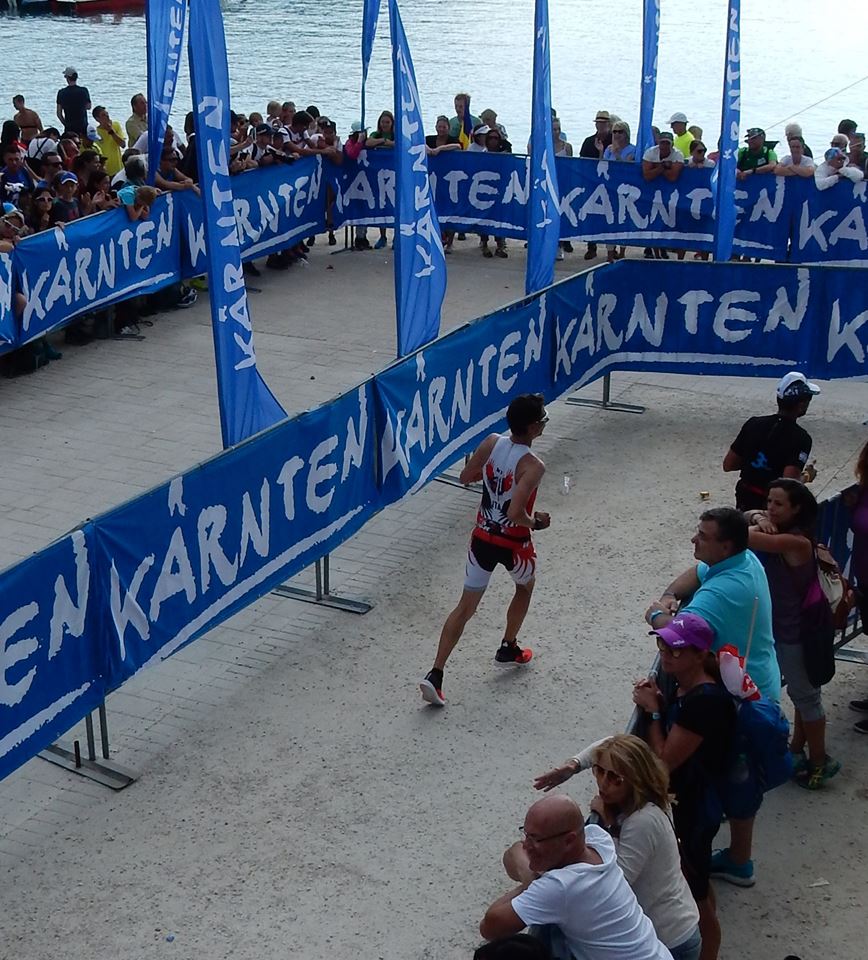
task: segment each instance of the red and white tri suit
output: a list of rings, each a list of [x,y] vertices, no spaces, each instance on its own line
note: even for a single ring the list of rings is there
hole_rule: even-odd
[[[508,433],[498,438],[483,468],[482,485],[482,498],[468,553],[464,585],[467,590],[484,591],[498,562],[504,565],[517,586],[526,584],[534,580],[536,569],[536,556],[529,527],[513,524],[507,517],[516,483],[515,470],[521,458],[531,452],[529,445],[513,443]],[[526,505],[526,512],[531,515],[537,493],[534,489]]]

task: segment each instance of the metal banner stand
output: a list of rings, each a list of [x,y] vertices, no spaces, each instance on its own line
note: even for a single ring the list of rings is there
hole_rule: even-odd
[[[644,406],[617,402],[612,402],[610,398],[611,392],[611,374],[607,373],[602,377],[603,389],[603,396],[602,401],[585,398],[568,397],[565,401],[566,404],[604,409],[616,412],[622,412],[638,414],[644,413],[646,409]]]
[[[465,484],[461,483],[460,479],[452,474],[448,473],[444,473],[434,478],[435,481],[477,494],[481,496],[482,490],[482,486],[480,482]],[[464,461],[465,465],[469,460],[471,455],[465,454]]]
[[[287,598],[316,604],[360,615],[367,613],[372,609],[372,604],[362,601],[341,597],[331,593],[330,588],[330,558],[328,553],[315,561],[315,571],[316,583],[314,591],[303,588],[282,584],[273,589],[272,593]]]
[[[122,790],[138,779],[139,774],[110,760],[108,730],[105,703],[98,707],[102,759],[96,760],[93,713],[88,714],[85,719],[87,752],[86,758],[81,756],[80,740],[75,740],[72,744],[62,741],[57,741],[37,755],[41,758],[116,790]]]
[[[331,251],[330,254],[332,256],[354,251],[355,233],[355,228],[350,225],[344,225],[344,242],[343,249],[335,250]]]
[[[850,641],[861,634],[864,630],[859,626],[858,607],[853,612],[853,620],[842,629],[840,637],[835,643],[835,660],[840,661],[868,665],[868,650],[852,649],[849,646]]]

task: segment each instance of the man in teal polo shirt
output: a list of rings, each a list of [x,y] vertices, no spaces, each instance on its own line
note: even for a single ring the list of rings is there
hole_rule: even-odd
[[[748,523],[743,514],[734,508],[724,507],[709,510],[702,514],[692,541],[697,563],[675,579],[661,596],[646,612],[646,620],[655,630],[665,626],[679,610],[700,615],[713,627],[716,635],[713,651],[730,644],[743,656],[747,655],[746,669],[762,694],[771,701],[780,702],[781,680],[772,634],[771,601],[766,574],[758,558],[748,548]],[[716,852],[712,860],[712,875],[740,886],[752,886],[755,881],[751,856],[754,815],[743,819],[729,818],[732,840],[728,849]]]
[[[757,557],[747,549],[748,525],[743,513],[731,508],[717,508],[703,513],[692,541],[697,563],[671,583],[658,602],[651,605],[646,615],[647,622],[655,629],[665,626],[679,609],[702,616],[716,630],[715,651],[726,645],[735,646],[743,657],[746,653],[753,623],[753,632],[746,669],[765,698],[779,702],[781,694],[780,672],[776,657],[772,631],[771,600],[765,571]]]

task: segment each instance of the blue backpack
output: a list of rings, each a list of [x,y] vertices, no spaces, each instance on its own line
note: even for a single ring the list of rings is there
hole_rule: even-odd
[[[792,759],[788,747],[789,723],[775,702],[762,697],[757,700],[742,700],[734,698],[737,710],[736,731],[733,741],[727,775],[719,785],[720,799],[727,816],[735,818],[745,818],[753,816],[760,805],[763,794],[788,781],[792,775]]]

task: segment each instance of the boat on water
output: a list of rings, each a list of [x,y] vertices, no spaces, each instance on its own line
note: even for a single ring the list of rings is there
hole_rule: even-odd
[[[48,13],[62,15],[85,15],[123,13],[139,13],[144,12],[146,0],[0,0],[0,9],[6,9],[12,12],[28,13]]]

